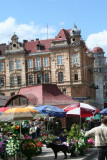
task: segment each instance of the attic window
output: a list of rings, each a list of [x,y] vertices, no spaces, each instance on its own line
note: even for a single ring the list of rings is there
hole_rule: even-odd
[[[41,49],[40,45],[37,45],[37,50],[41,50]]]
[[[62,38],[62,36],[59,36],[59,38]]]
[[[13,44],[13,47],[16,47],[16,44]]]

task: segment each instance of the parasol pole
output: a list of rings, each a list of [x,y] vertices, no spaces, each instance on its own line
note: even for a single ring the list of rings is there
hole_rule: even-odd
[[[81,107],[80,109],[80,133],[81,131]]]
[[[20,122],[20,139],[21,137],[21,120]]]

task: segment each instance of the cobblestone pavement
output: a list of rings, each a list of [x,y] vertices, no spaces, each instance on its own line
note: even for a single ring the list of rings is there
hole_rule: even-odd
[[[54,160],[54,154],[52,150],[53,149],[47,148],[43,148],[43,152],[39,155],[32,158],[32,160]],[[83,160],[84,158],[84,156],[72,157],[70,157],[70,153],[67,153],[68,157],[67,160],[72,160],[70,159],[77,160]],[[64,158],[64,154],[62,152],[58,152],[57,156],[57,160],[63,160]],[[96,155],[95,157],[91,157],[90,160],[97,160]],[[27,159],[22,159],[25,160]]]

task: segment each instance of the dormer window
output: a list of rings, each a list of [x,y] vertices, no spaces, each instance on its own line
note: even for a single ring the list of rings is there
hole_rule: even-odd
[[[40,45],[37,45],[37,50],[41,50],[41,49]]]
[[[60,40],[62,37],[63,36],[59,36]]]

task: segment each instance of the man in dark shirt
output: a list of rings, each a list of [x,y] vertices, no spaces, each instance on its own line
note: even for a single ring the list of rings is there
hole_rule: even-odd
[[[88,121],[87,126],[87,131],[90,130],[95,127],[94,118],[92,117],[90,117],[90,121]]]

